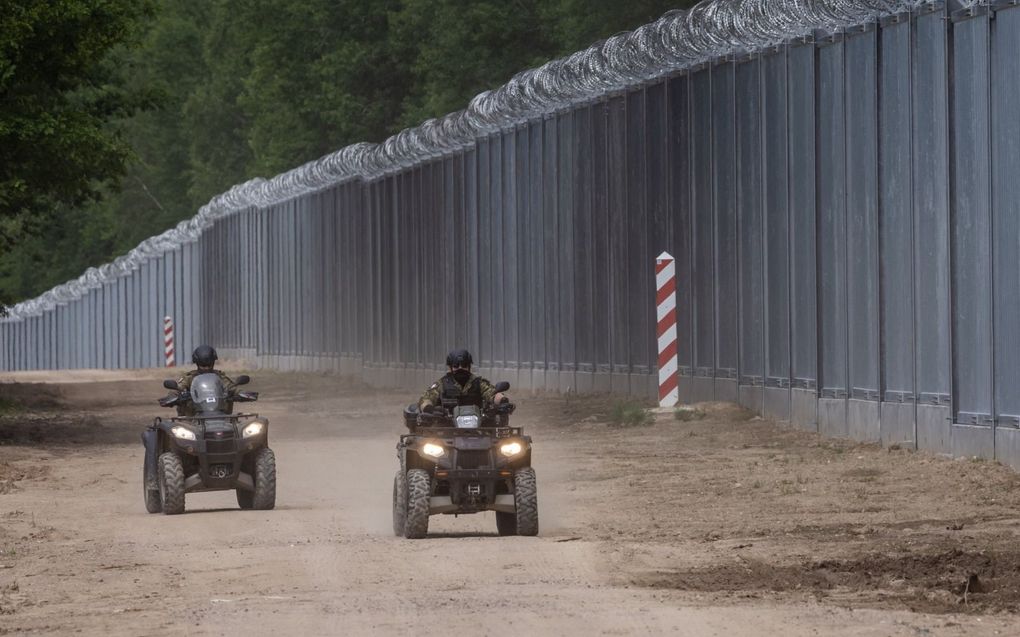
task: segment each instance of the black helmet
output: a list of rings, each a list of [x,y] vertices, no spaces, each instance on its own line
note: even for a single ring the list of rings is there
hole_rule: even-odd
[[[473,363],[471,354],[465,349],[458,349],[450,352],[447,357],[446,364],[449,367],[470,367]]]
[[[208,345],[199,345],[194,351],[192,357],[192,362],[197,365],[203,367],[212,367],[215,361],[219,359],[215,349]]]

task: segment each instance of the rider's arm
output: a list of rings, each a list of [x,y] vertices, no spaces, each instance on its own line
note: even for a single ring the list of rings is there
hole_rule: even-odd
[[[439,381],[431,385],[422,395],[418,402],[419,410],[421,410],[427,405],[434,406],[440,401],[440,386]]]
[[[505,397],[503,393],[497,393],[494,386],[486,378],[480,378],[480,387],[483,400],[487,403],[500,404]]]

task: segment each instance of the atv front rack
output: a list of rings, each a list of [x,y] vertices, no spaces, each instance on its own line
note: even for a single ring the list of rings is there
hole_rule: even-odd
[[[489,427],[467,428],[423,426],[419,425],[410,434],[403,434],[401,438],[426,435],[438,437],[483,437],[506,438],[523,436],[523,427]]]
[[[253,413],[242,413],[240,414],[230,414],[226,415],[206,414],[191,416],[177,416],[166,418],[171,422],[181,422],[215,420],[235,420],[243,418],[257,418],[259,414]],[[165,419],[161,417],[156,417],[154,423],[157,424]]]

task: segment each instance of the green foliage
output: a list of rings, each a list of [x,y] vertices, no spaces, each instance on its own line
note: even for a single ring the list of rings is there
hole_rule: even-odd
[[[114,184],[123,173],[131,149],[108,123],[150,104],[152,95],[146,90],[132,91],[117,79],[123,69],[116,66],[113,55],[122,45],[136,40],[140,23],[152,12],[150,3],[137,0],[0,0],[0,121],[0,254],[9,265],[11,252],[31,250],[19,242],[26,237],[42,236],[55,224],[64,224],[65,210],[77,210],[100,197],[104,184]],[[0,305],[11,300],[7,297],[31,288],[10,285],[9,273],[0,272],[4,284],[0,289]]]
[[[612,426],[623,427],[630,427],[645,426],[653,424],[655,419],[650,410],[640,404],[625,400],[614,403],[609,414],[609,422]]]
[[[685,422],[690,421],[703,420],[706,416],[705,412],[696,408],[688,406],[680,406],[675,409],[673,413],[676,420]]]
[[[380,142],[401,129],[464,107],[478,92],[498,87],[520,71],[570,53],[623,30],[632,29],[690,1],[637,0],[625,3],[608,0],[373,0],[0,0],[0,247],[0,304],[30,297],[112,259],[193,214],[213,196],[255,176],[269,177],[358,141]]]

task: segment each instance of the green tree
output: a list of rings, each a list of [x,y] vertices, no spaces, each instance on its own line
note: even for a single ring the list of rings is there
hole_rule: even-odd
[[[148,103],[149,95],[130,92],[115,82],[114,68],[108,63],[110,52],[137,37],[139,24],[151,11],[150,3],[131,0],[0,0],[0,131],[0,254],[8,254],[16,240],[39,233],[41,228],[61,223],[63,214],[98,198],[103,184],[114,183],[123,173],[129,149],[107,123]],[[0,303],[10,302],[11,291],[6,286],[0,290]]]

